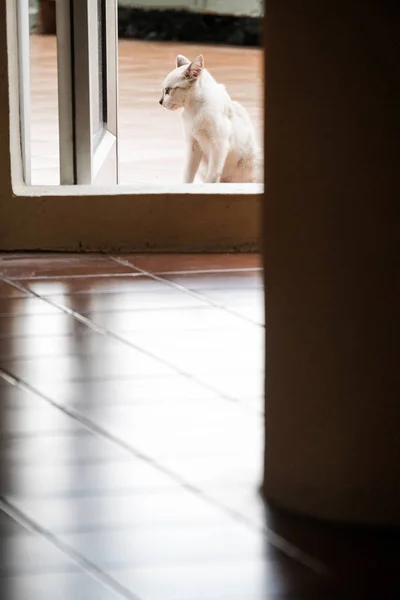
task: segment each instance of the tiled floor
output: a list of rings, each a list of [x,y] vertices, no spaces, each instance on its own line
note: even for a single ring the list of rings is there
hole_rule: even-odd
[[[254,600],[399,597],[399,543],[394,534],[357,532],[309,523],[265,507],[258,492],[261,479],[263,440],[263,281],[258,255],[224,256],[218,255],[146,256],[0,255],[0,378],[2,494],[0,520],[0,587],[4,600]]]

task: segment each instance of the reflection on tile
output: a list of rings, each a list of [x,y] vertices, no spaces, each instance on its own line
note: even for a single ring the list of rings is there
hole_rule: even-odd
[[[37,522],[45,522],[49,530],[54,533],[71,533],[118,530],[122,531],[129,529],[133,532],[137,530],[157,527],[161,530],[166,527],[198,524],[210,527],[219,523],[230,524],[230,518],[198,496],[175,486],[164,490],[147,491],[116,494],[105,496],[81,496],[73,498],[43,498],[11,497],[12,503],[31,519]]]
[[[260,396],[264,390],[264,375],[262,371],[250,370],[238,375],[233,375],[228,373],[198,372],[196,374],[199,379],[221,393],[229,397],[239,399],[251,396]]]
[[[26,534],[26,529],[11,517],[4,511],[0,511],[0,547],[1,545],[1,540],[8,536]]]
[[[111,591],[102,584],[83,572],[69,573],[59,573],[46,572],[43,574],[27,574],[9,577],[2,581],[6,593],[5,600],[117,600],[121,598],[120,593]]]
[[[116,446],[86,431],[86,435],[79,435],[79,442],[69,433],[56,433],[50,432],[46,435],[42,434],[26,437],[9,437],[2,441],[1,450],[5,463],[11,465],[11,471],[10,475],[12,479],[17,477],[16,470],[21,465],[29,465],[33,467],[38,465],[52,467],[56,466],[62,470],[65,465],[73,465],[84,464],[89,465],[103,463],[127,462],[131,460],[130,456],[124,451]]]
[[[59,309],[52,306],[43,300],[35,297],[13,298],[2,298],[0,295],[0,317],[9,316],[41,315],[62,314]]]
[[[133,444],[134,448],[152,459],[164,463],[165,457],[171,454],[178,455],[186,455],[201,454],[208,455],[208,460],[212,460],[212,456],[223,452],[227,458],[230,454],[232,461],[236,457],[238,445],[238,432],[231,432],[222,425],[211,430],[205,428],[194,431],[177,433],[177,430],[169,431],[157,424],[151,434],[141,433],[136,435]],[[262,452],[262,439],[259,433],[250,438],[246,437],[246,446],[249,456]],[[132,439],[129,427],[109,425],[107,429],[127,444]],[[211,472],[215,478],[215,469],[210,466]],[[191,475],[196,476],[195,469]],[[203,472],[207,470],[203,464]],[[254,472],[252,467],[249,472]]]
[[[154,600],[176,600],[181,597],[187,600],[270,600],[298,599],[297,594],[301,591],[305,594],[305,598],[312,598],[307,594],[321,592],[323,581],[317,576],[300,567],[294,567],[284,559],[279,563],[263,561],[261,552],[258,560],[244,554],[239,558],[233,553],[222,563],[205,560],[190,564],[174,565],[167,564],[112,572],[115,578],[139,597]],[[315,600],[324,597],[315,595]]]
[[[259,450],[261,442],[254,447],[246,448],[243,453],[244,445],[234,451],[230,448],[219,454],[211,448],[209,452],[185,452],[183,448],[181,452],[164,456],[160,459],[172,472],[177,474],[184,480],[204,489],[219,483],[227,486],[233,483],[245,486],[249,489],[258,489],[262,481],[262,467],[261,454],[258,450],[259,459],[250,464],[251,458],[256,454],[255,449]]]
[[[194,291],[219,290],[226,290],[243,289],[250,290],[257,289],[261,291],[263,287],[263,277],[261,271],[252,271],[244,270],[242,271],[212,272],[181,274],[172,274],[162,276],[167,280]]]
[[[110,313],[88,313],[89,319],[95,324],[111,332],[158,331],[163,330],[173,331],[210,329],[214,330],[235,328],[239,329],[245,326],[239,318],[232,315],[221,309],[207,306],[205,307],[183,308],[175,310],[165,311],[161,310],[145,311],[130,311]]]
[[[235,327],[220,329],[176,330],[172,336],[168,328],[155,331],[122,332],[119,336],[133,344],[157,354],[164,354],[169,348],[176,353],[180,351],[193,353],[200,352],[217,352],[222,355],[234,352],[242,353],[248,349],[250,354],[257,353],[261,355],[263,351],[265,333],[263,329],[247,323],[243,326],[242,320],[238,319],[239,327]]]
[[[260,396],[256,396],[254,397],[242,398],[241,400],[241,404],[246,407],[264,415],[265,401],[264,397]]]
[[[264,305],[264,298],[263,289],[258,287],[253,288],[245,286],[239,287],[220,287],[216,289],[208,288],[201,289],[201,296],[211,300],[215,303],[226,306],[227,305],[235,306],[237,305],[250,304],[259,307]],[[216,279],[217,285],[220,285],[220,281]]]
[[[67,335],[78,335],[87,329],[87,327],[72,317],[61,313],[59,314],[37,315],[14,316],[12,319],[8,317],[0,317],[0,338],[23,337],[45,336],[49,337]]]
[[[7,471],[4,478],[3,493],[9,496],[52,497],[91,495],[108,495],[117,493],[155,489],[165,489],[174,485],[173,480],[153,467],[140,460],[131,459],[130,461],[109,461],[104,463],[86,464],[64,464],[61,470],[58,465],[20,464],[17,470],[10,473],[7,480]],[[79,456],[80,452],[80,437],[76,437],[73,442],[75,451]]]
[[[126,356],[128,352],[127,346],[113,339],[104,336],[95,332],[89,328],[82,328],[77,335],[73,333],[57,336],[45,336],[40,335],[33,337],[16,337],[4,339],[0,339],[0,360],[7,360],[26,358],[33,358],[38,359],[47,358],[77,356],[81,361],[86,356],[91,356],[95,355],[101,357],[113,355]]]
[[[30,435],[37,436],[49,434],[56,435],[69,434],[69,435],[86,433],[86,428],[70,417],[64,414],[52,406],[44,403],[38,403],[38,405],[32,403],[31,407],[8,408],[4,412],[4,418],[7,428],[7,432],[2,437],[25,436]]]
[[[166,360],[188,373],[196,374],[200,371],[224,371],[231,370],[237,372],[243,371],[247,372],[251,369],[258,371],[262,369],[264,357],[262,352],[257,348],[251,349],[245,347],[239,346],[226,347],[224,352],[221,348],[210,347],[208,350],[207,347],[190,349],[185,347],[177,347],[166,344],[155,344],[152,346],[152,350],[157,356]]]
[[[44,297],[55,296],[60,304],[63,296],[68,296],[76,294],[85,294],[88,305],[93,301],[90,295],[103,294],[157,292],[161,292],[167,287],[166,283],[160,282],[148,277],[133,272],[129,274],[117,274],[113,276],[93,276],[69,278],[57,279],[59,278],[49,279],[26,280],[22,283],[27,288]]]
[[[0,359],[0,366],[15,377],[35,385],[43,381],[62,381],[66,380],[77,381],[82,381],[94,379],[106,379],[168,375],[175,372],[161,362],[131,348],[126,348],[125,354],[117,355],[80,357],[82,356],[63,356],[52,358],[30,358],[8,361]]]
[[[265,506],[263,499],[260,493],[260,483],[262,480],[260,476],[257,484],[246,481],[241,481],[237,478],[226,479],[225,481],[215,479],[213,482],[209,481],[202,486],[206,495],[225,507],[244,517],[252,523],[264,528],[267,524]]]
[[[47,297],[50,301],[58,305],[66,306],[82,314],[109,313],[120,311],[175,309],[187,307],[206,306],[207,302],[185,292],[164,285],[163,290],[104,293],[93,294],[83,293],[68,295],[51,296]]]
[[[35,389],[49,397],[64,405],[69,405],[77,407],[97,406],[105,404],[109,406],[142,403],[148,400],[156,402],[157,398],[161,404],[165,399],[178,398],[198,399],[217,395],[209,389],[188,378],[178,375],[158,376],[160,377],[149,376],[120,379],[73,381],[64,380],[61,385],[58,380],[43,380],[35,384]]]
[[[120,531],[106,531],[76,534],[60,534],[61,539],[77,551],[88,557],[90,561],[105,569],[126,567],[178,565],[182,568],[197,562],[212,564],[216,562],[255,560],[268,554],[262,534],[254,533],[246,527],[234,522],[226,524],[224,519],[221,523],[215,522],[209,527],[204,527],[203,523],[195,524],[182,522],[178,525],[130,528]]]
[[[265,321],[264,314],[264,310],[263,306],[255,306],[248,304],[244,305],[240,305],[234,304],[235,305],[226,304],[225,307],[228,310],[246,319],[251,320],[260,325],[264,325]]]
[[[31,573],[48,573],[52,571],[65,572],[72,572],[78,569],[77,565],[73,562],[61,551],[50,542],[43,537],[32,533],[23,533],[15,535],[6,535],[0,540],[1,547],[0,578],[5,575]]]

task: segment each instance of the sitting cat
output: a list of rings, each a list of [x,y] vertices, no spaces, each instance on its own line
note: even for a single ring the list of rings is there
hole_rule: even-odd
[[[204,180],[207,183],[260,182],[261,160],[256,145],[254,128],[247,110],[239,103],[231,99],[224,85],[218,83],[204,67],[204,59],[201,54],[191,62],[184,56],[178,55],[175,69],[170,72],[165,79],[160,104],[171,111],[183,108],[183,117],[187,139],[188,153],[184,179],[184,183],[192,183],[202,162],[205,170]]]

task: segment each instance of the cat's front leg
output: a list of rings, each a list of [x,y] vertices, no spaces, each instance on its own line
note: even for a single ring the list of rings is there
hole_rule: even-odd
[[[226,141],[221,141],[212,145],[210,149],[208,161],[208,169],[207,174],[205,179],[205,183],[219,183],[222,176],[223,171],[226,160],[229,150],[229,143],[226,139]]]
[[[188,144],[188,153],[184,177],[184,183],[193,183],[197,172],[200,165],[203,154],[196,140],[191,138]]]

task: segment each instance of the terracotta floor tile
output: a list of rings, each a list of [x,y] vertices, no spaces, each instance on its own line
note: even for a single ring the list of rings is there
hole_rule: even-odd
[[[63,277],[84,275],[124,273],[129,272],[133,270],[118,263],[107,256],[94,254],[87,255],[77,254],[62,254],[19,254],[3,256],[0,255],[0,276],[6,273],[8,278],[13,279],[27,279],[41,277]]]
[[[131,274],[117,273],[112,276],[107,275],[99,276],[100,275],[74,277],[56,278],[29,280],[22,281],[23,286],[44,297],[83,294],[87,297],[88,305],[91,301],[90,295],[103,294],[156,292],[165,290],[166,284],[144,276],[132,272]]]
[[[261,260],[259,254],[154,254],[150,255],[136,254],[124,254],[117,257],[122,260],[151,273],[165,273],[182,272],[239,269],[250,269],[261,268]]]
[[[3,281],[0,281],[0,298],[4,299],[15,298],[19,298],[23,297],[27,295],[26,292],[24,292]]]
[[[162,277],[169,281],[184,287],[188,289],[201,292],[205,290],[229,290],[230,292],[234,289],[244,289],[248,290],[257,289],[262,290],[263,286],[263,277],[261,271],[251,271],[247,270],[237,271],[211,272],[197,273],[179,274],[165,275]]]

